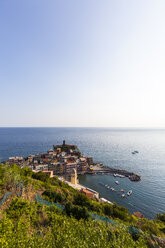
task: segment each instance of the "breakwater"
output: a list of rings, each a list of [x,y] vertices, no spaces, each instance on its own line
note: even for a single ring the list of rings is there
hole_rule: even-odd
[[[88,174],[106,174],[110,173],[115,175],[113,176],[118,176],[118,175],[120,176],[127,177],[132,181],[136,181],[136,182],[141,180],[141,176],[135,173],[127,171],[127,170],[118,169],[109,167],[99,166],[96,164],[91,171],[85,172]]]

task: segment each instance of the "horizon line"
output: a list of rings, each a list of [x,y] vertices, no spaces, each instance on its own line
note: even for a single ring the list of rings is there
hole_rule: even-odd
[[[115,127],[113,126],[108,126],[110,127],[106,126],[0,126],[0,128],[104,128],[119,129],[165,129],[165,127],[144,127],[146,126],[142,127],[138,126],[137,127],[133,126],[131,127],[127,126],[129,127],[123,126],[124,127],[120,126]]]

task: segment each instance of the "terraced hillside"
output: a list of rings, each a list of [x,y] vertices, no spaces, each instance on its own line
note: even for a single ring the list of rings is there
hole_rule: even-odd
[[[7,247],[16,248],[32,247],[71,248],[75,248],[111,247],[115,248],[122,247],[165,247],[165,215],[159,215],[153,220],[148,220],[144,218],[139,218],[130,214],[126,208],[120,207],[116,204],[104,204],[88,198],[85,195],[81,194],[66,184],[59,181],[57,177],[51,178],[48,175],[41,172],[35,174],[30,169],[26,168],[22,169],[14,164],[10,165],[6,165],[0,164],[0,247],[7,248]]]

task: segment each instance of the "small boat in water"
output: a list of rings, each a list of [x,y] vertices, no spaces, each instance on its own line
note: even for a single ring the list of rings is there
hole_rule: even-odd
[[[132,190],[131,190],[127,192],[127,194],[129,197],[132,193]]]
[[[125,178],[125,175],[120,175],[120,178]]]
[[[123,189],[121,189],[121,192],[125,192],[125,190]]]
[[[140,153],[136,150],[131,153],[134,154]]]
[[[117,181],[114,182],[117,184],[119,184],[119,182]]]
[[[116,191],[113,187],[109,188],[113,191]]]
[[[122,198],[125,198],[127,196],[124,194],[122,194]]]
[[[104,186],[104,183],[103,182],[99,182],[100,185]]]
[[[112,176],[117,177],[124,178],[126,176],[124,175],[119,174],[115,174]]]

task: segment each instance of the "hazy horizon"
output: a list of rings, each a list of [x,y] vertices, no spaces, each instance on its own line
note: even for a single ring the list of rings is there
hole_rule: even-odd
[[[69,0],[49,0],[24,1],[18,0],[0,1],[0,95],[0,127],[94,127],[125,128],[129,127],[138,128],[165,128],[165,117],[164,113],[165,99],[164,95],[165,89],[165,31],[164,27],[165,21],[165,1],[145,0],[90,0]]]
[[[128,129],[145,130],[165,130],[165,127],[130,127],[114,126],[116,127],[111,126],[107,127],[108,126],[0,126],[0,128],[89,128],[93,129],[95,128],[102,129],[106,128],[104,129]]]

